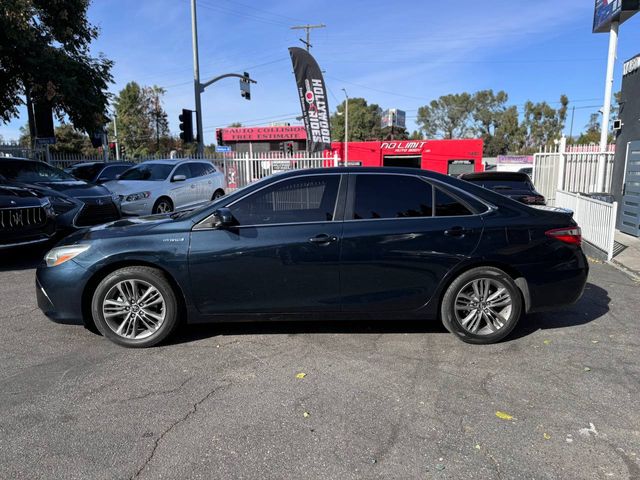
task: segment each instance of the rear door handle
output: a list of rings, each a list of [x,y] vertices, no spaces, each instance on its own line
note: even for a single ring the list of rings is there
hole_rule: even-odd
[[[335,242],[339,239],[335,236],[326,234],[320,234],[316,236],[309,239],[309,242],[315,244],[328,244],[334,242]]]
[[[462,237],[468,233],[472,233],[472,230],[464,228],[460,226],[455,226],[451,228],[444,231],[444,234],[447,236],[458,237]]]

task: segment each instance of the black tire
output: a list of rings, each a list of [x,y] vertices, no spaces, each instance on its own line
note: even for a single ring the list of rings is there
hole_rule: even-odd
[[[219,189],[215,191],[212,197],[212,201],[214,201],[220,198],[225,195],[225,192],[221,189]]]
[[[173,212],[174,208],[173,203],[170,198],[166,197],[160,197],[156,202],[153,207],[152,212],[154,214],[164,213],[168,213]],[[164,204],[165,210],[161,212],[161,208]]]
[[[512,278],[502,270],[492,267],[479,267],[464,272],[457,277],[447,289],[442,299],[441,308],[441,319],[445,327],[449,331],[465,342],[475,344],[490,344],[498,342],[508,336],[516,325],[522,313],[522,294]],[[510,297],[510,309],[506,318],[503,314],[499,319],[506,320],[495,332],[492,328],[496,328],[494,323],[490,329],[489,323],[481,313],[478,322],[486,326],[478,331],[484,334],[473,333],[463,325],[456,311],[455,305],[458,297],[463,292],[467,292],[466,288],[472,288],[473,282],[478,280],[486,281],[495,288],[503,287]],[[485,302],[482,300],[482,307],[485,308]],[[495,311],[488,308],[492,313]]]
[[[131,266],[114,271],[105,277],[97,286],[92,296],[91,310],[94,322],[101,334],[113,342],[126,347],[141,348],[154,346],[166,339],[175,329],[178,323],[179,306],[175,292],[163,272],[154,268],[143,266]],[[107,295],[116,285],[125,280],[138,280],[150,285],[159,291],[164,301],[164,319],[160,326],[150,336],[140,339],[126,338],[118,334],[107,322],[103,313],[103,303]]]

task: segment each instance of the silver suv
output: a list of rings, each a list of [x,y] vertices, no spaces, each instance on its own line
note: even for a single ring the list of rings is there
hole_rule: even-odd
[[[205,160],[154,160],[145,162],[131,168],[120,175],[117,180],[107,182],[103,185],[120,197],[122,213],[126,215],[142,215],[171,212],[177,210],[192,208],[225,195],[224,175],[210,162]]]

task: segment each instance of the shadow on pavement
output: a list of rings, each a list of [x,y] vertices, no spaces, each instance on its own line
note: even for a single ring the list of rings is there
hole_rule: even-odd
[[[588,283],[585,288],[583,295],[576,304],[552,311],[533,313],[523,317],[512,333],[506,340],[512,340],[526,336],[538,330],[561,328],[567,328],[589,323],[605,315],[609,310],[609,304],[611,300],[607,291],[600,287],[592,283]]]
[[[48,242],[37,246],[23,247],[16,247],[9,249],[0,249],[0,272],[35,269],[43,258],[47,251],[52,248],[52,243]]]
[[[175,344],[186,343],[218,336],[245,335],[284,335],[307,334],[387,334],[408,333],[412,334],[429,333],[448,333],[438,320],[417,321],[413,320],[390,320],[310,321],[301,321],[253,322],[246,322],[194,325],[184,326],[167,344]],[[607,291],[589,282],[582,297],[576,304],[553,311],[530,314],[522,318],[514,330],[505,341],[513,340],[527,336],[539,330],[571,327],[586,324],[606,314],[609,310],[610,299]]]

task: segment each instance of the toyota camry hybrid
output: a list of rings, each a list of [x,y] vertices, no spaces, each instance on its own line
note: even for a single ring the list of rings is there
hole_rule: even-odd
[[[468,343],[495,343],[508,335],[525,313],[572,303],[580,297],[587,281],[588,265],[581,248],[581,232],[568,211],[538,210],[476,185],[436,173],[414,169],[350,167],[292,171],[269,177],[195,210],[122,220],[74,233],[47,254],[36,275],[38,305],[51,319],[94,326],[108,339],[128,347],[150,347],[169,337],[179,323],[292,319],[339,320],[414,319],[427,321],[440,320],[449,331]]]

